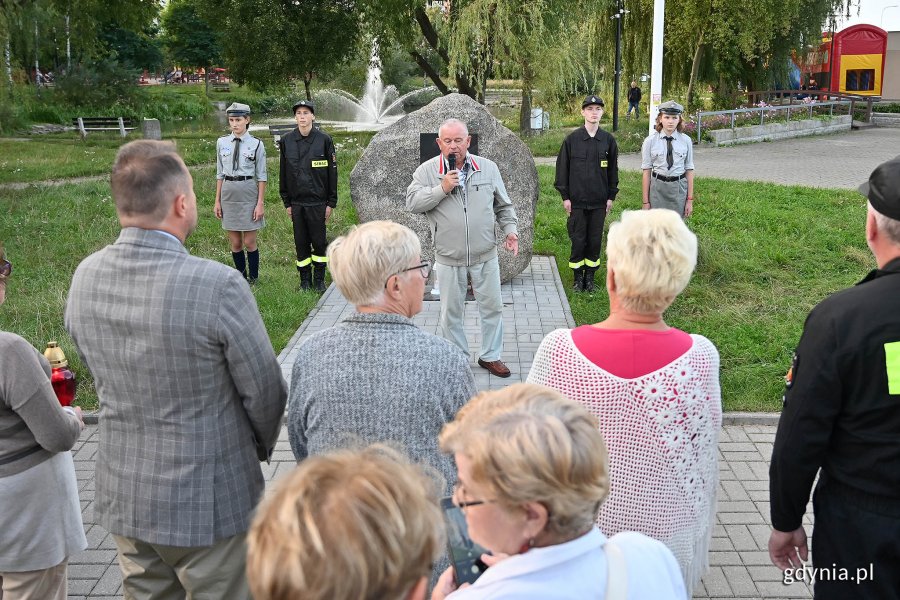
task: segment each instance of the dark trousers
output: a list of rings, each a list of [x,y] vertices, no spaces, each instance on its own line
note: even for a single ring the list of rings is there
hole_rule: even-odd
[[[569,263],[569,267],[573,269],[584,267],[595,269],[599,267],[599,261],[606,211],[605,207],[593,209],[572,209],[567,222],[567,228],[571,243],[571,251]]]
[[[828,575],[817,573],[814,589],[815,600],[900,600],[900,501],[893,499],[878,499],[829,480],[826,474],[822,473],[813,498],[815,518],[812,542],[813,567],[829,570]],[[842,569],[846,569],[846,576],[854,580],[836,581],[841,575]],[[865,572],[866,581],[856,581],[862,577]]]
[[[291,208],[294,237],[298,268],[307,267],[313,262],[324,265],[326,261],[327,240],[326,235],[325,215],[326,205],[305,206],[293,203]]]

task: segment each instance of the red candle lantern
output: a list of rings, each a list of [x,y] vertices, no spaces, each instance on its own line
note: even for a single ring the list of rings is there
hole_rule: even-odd
[[[75,397],[77,382],[75,374],[68,366],[67,360],[62,350],[56,341],[52,341],[48,343],[44,355],[50,363],[51,367],[51,382],[55,393],[59,401],[62,406],[70,406]]]

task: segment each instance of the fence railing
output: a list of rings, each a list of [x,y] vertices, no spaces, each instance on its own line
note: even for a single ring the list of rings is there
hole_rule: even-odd
[[[865,105],[866,111],[864,120],[868,121],[871,117],[873,103],[881,101],[879,96],[865,96],[844,92],[833,92],[826,90],[758,90],[746,92],[750,104],[756,105],[763,101],[768,103],[777,100],[782,104],[785,100],[789,104],[795,104],[803,102],[804,97],[814,98],[818,101],[841,100],[852,100],[860,105]]]
[[[827,107],[829,116],[834,116],[835,107],[847,107],[847,114],[853,115],[855,99],[823,102],[816,102],[780,105],[767,105],[759,107],[753,107],[716,111],[700,111],[696,112],[697,134],[697,142],[702,141],[702,121],[704,117],[710,117],[727,114],[730,118],[730,128],[734,130],[737,117],[746,117],[755,113],[759,114],[759,125],[764,125],[767,119],[778,118],[782,116],[778,113],[785,113],[786,118],[789,122],[792,113],[806,112],[809,118],[813,117],[813,111],[823,114],[823,110]],[[741,122],[742,127],[747,123]]]

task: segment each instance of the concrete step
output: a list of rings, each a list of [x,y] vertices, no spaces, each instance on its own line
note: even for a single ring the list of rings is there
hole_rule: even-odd
[[[855,120],[853,120],[851,124],[851,130],[860,130],[875,127],[874,123]]]

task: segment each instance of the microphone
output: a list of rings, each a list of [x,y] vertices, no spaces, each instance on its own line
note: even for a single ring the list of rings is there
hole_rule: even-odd
[[[448,157],[448,163],[449,167],[448,171],[451,171],[456,169],[456,155],[451,153]]]

